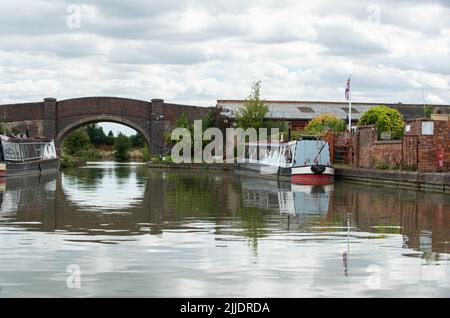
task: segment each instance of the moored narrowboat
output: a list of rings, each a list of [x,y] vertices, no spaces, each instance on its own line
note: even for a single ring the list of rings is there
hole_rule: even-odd
[[[264,175],[270,175],[282,177],[289,177],[293,183],[317,185],[326,184],[331,184],[334,180],[334,169],[331,165],[330,150],[329,145],[327,141],[317,137],[306,138],[288,142],[279,141],[264,143],[250,143],[246,144],[245,155],[245,162],[237,164],[237,170],[243,172],[249,172]]]
[[[6,136],[0,135],[0,178],[31,174],[38,174],[47,172],[56,171],[59,169],[59,163],[56,152],[54,141],[50,139],[36,138],[11,138]]]

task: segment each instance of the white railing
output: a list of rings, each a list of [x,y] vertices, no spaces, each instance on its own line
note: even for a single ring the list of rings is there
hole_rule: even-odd
[[[55,149],[53,142],[27,142],[19,143],[13,142],[6,140],[2,140],[1,142],[3,153],[4,160],[16,162],[22,162],[32,160],[39,160],[51,158],[56,158],[56,154]]]

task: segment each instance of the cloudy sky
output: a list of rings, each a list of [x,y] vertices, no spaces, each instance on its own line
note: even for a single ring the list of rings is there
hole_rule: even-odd
[[[242,1],[232,0],[199,1],[155,0],[67,0],[0,0],[0,103],[38,101],[47,96],[63,99],[82,96],[117,96],[148,100],[159,96],[167,101],[210,106],[218,99],[241,99],[247,96],[253,81],[262,80],[264,98],[286,100],[322,100],[343,101],[346,78],[352,73],[353,100],[359,101],[423,103],[422,88],[427,103],[450,103],[449,81],[450,77],[450,1],[374,1],[322,0],[309,1],[293,0]]]

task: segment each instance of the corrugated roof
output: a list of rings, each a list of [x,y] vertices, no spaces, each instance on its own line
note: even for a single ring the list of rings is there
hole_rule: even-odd
[[[347,119],[347,113],[342,109],[342,105],[316,103],[312,104],[278,103],[266,102],[269,112],[266,118],[277,119],[311,119],[322,113],[331,113],[343,119]],[[218,106],[223,107],[226,111],[226,115],[230,117],[235,117],[237,110],[242,107],[244,102],[239,103],[235,102],[229,103],[218,103]],[[359,119],[362,113],[373,107],[374,106],[366,106],[356,105],[351,108],[357,111],[352,114],[352,118]]]
[[[348,115],[348,104],[343,102],[322,102],[318,101],[314,102],[302,101],[264,101],[270,110],[266,118],[291,120],[298,119],[311,119],[322,113],[331,113],[342,119],[346,119]],[[352,103],[352,118],[359,119],[363,113],[374,107],[381,105],[385,105],[396,109],[400,111],[406,120],[414,118],[419,118],[424,116],[423,105],[411,104],[397,104],[375,103]],[[237,110],[242,107],[245,101],[241,100],[218,100],[216,105],[224,108],[226,116],[235,117]],[[432,106],[446,109],[450,109],[450,105],[432,105]]]

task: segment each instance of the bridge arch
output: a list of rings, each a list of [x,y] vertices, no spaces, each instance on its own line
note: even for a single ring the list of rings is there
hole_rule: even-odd
[[[89,117],[85,118],[79,119],[68,124],[66,126],[59,130],[54,141],[55,141],[55,146],[59,154],[65,139],[74,131],[79,128],[85,126],[89,124],[101,122],[111,122],[121,124],[126,126],[135,130],[143,135],[145,140],[150,147],[151,143],[151,139],[150,135],[145,128],[141,127],[136,123],[132,121],[121,116],[110,115],[102,114],[97,115],[93,115]]]
[[[106,121],[125,125],[141,133],[149,145],[151,154],[162,154],[170,152],[170,145],[165,142],[165,133],[175,127],[177,118],[183,113],[191,121],[202,118],[210,111],[216,108],[167,103],[162,99],[157,98],[149,101],[118,97],[110,97],[94,96],[60,100],[50,97],[44,98],[43,102],[38,102],[4,105],[0,105],[0,121],[12,127],[19,127],[21,133],[26,134],[31,137],[38,136],[44,136],[55,140],[55,145],[59,151],[64,140],[73,130],[90,123]]]

